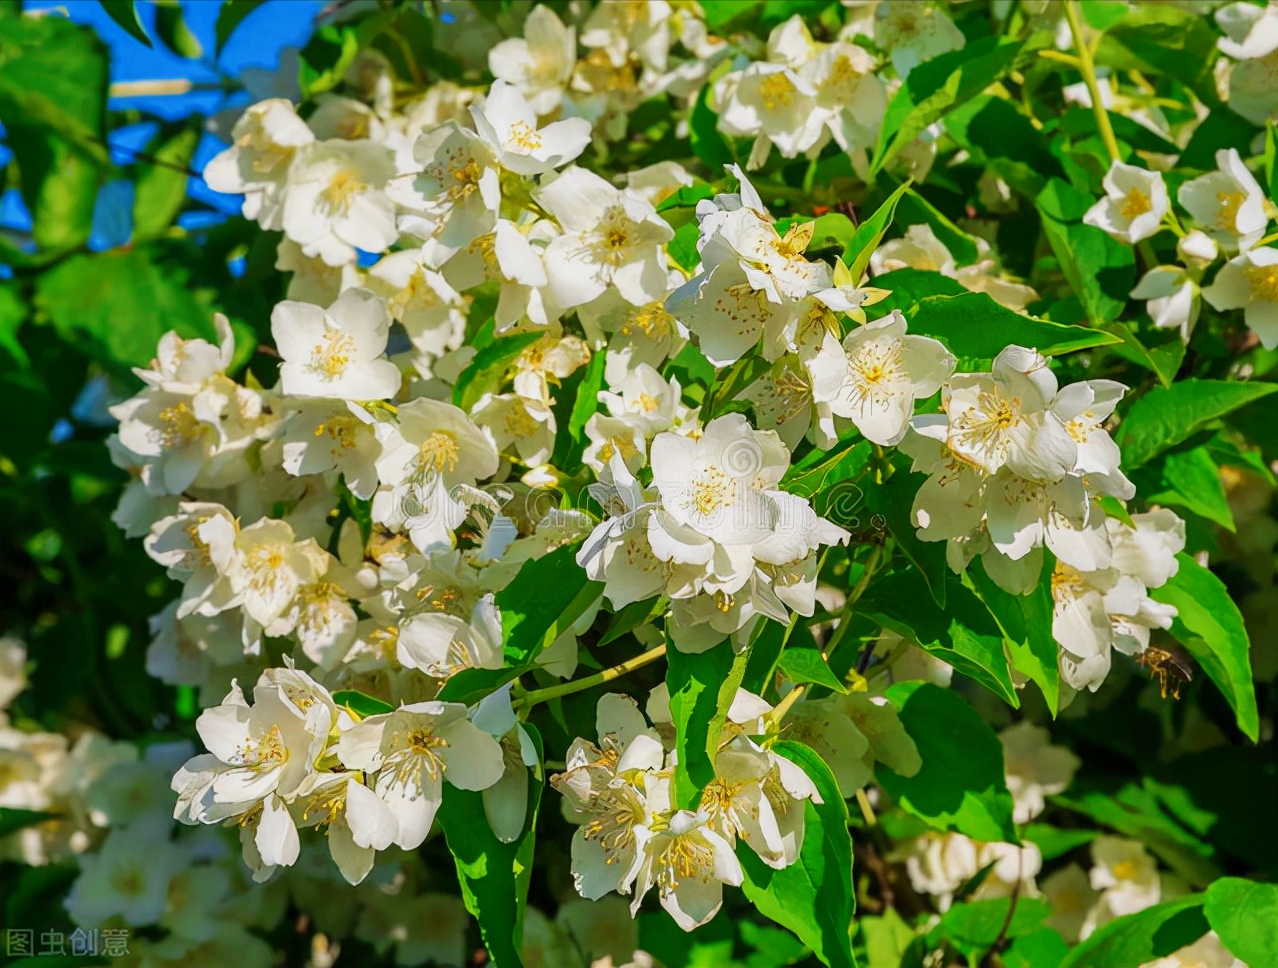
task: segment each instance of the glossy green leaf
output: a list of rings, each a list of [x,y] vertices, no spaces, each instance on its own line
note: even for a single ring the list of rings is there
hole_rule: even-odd
[[[1230,531],[1235,531],[1235,524],[1216,462],[1205,445],[1188,450],[1171,452],[1142,469],[1151,472],[1133,477],[1143,498],[1151,503],[1182,507]]]
[[[873,583],[858,605],[858,611],[907,638],[916,640],[925,650],[952,665],[958,671],[986,687],[1012,706],[1019,706],[1019,697],[1012,681],[1005,651],[1003,633],[987,608],[971,590],[951,579],[946,585],[946,608],[937,607],[920,573],[907,569]]]
[[[1058,712],[1060,698],[1059,647],[1051,632],[1054,608],[1051,591],[1051,578],[1054,562],[1046,555],[1044,571],[1038,584],[1028,596],[1018,596],[1007,592],[990,579],[980,561],[974,561],[964,576],[994,617],[1004,635],[1013,667],[1037,683],[1053,716]]]
[[[903,777],[880,763],[875,773],[882,788],[904,809],[940,830],[955,830],[979,841],[1019,843],[1012,815],[1012,799],[1005,783],[1003,749],[996,735],[973,708],[953,692],[927,682],[912,681],[893,684],[886,695],[899,712],[902,723],[917,746],[923,762],[920,770],[913,777]]]
[[[0,807],[0,840],[11,834],[49,819],[56,815],[42,811],[36,811],[6,807]]]
[[[1250,660],[1250,642],[1241,614],[1227,588],[1211,571],[1203,567],[1191,556],[1182,552],[1177,557],[1179,564],[1178,572],[1164,585],[1149,592],[1158,601],[1175,606],[1178,612],[1171,629],[1172,633],[1202,667],[1225,696],[1234,711],[1239,729],[1254,742],[1258,741],[1260,725]]]
[[[1088,319],[1094,327],[1116,320],[1123,311],[1135,282],[1135,261],[1131,246],[1118,242],[1100,229],[1082,223],[1083,216],[1096,199],[1058,178],[1052,178],[1035,201],[1042,220],[1043,231],[1073,291],[1081,301]],[[1116,342],[1115,337],[1105,342]]]
[[[204,52],[201,43],[187,23],[181,6],[178,0],[154,0],[155,12],[155,32],[159,39],[172,51],[185,58],[195,60],[201,58]]]
[[[679,807],[688,808],[695,804],[700,791],[715,778],[715,760],[727,713],[744,674],[748,653],[734,654],[731,643],[726,641],[700,653],[683,653],[670,643],[666,656],[668,665],[667,681],[669,688],[671,716],[676,729],[676,749],[678,757],[674,778],[674,796]]]
[[[1203,913],[1203,895],[1192,895],[1159,904],[1103,924],[1071,951],[1059,968],[1136,968],[1164,957],[1197,940],[1207,931],[1208,925]]]
[[[153,46],[150,38],[143,27],[138,17],[135,0],[100,0],[102,6],[109,17],[118,25],[139,41],[149,47]]]
[[[463,790],[446,783],[438,817],[456,866],[466,908],[479,922],[482,939],[494,965],[522,968],[522,948],[523,926],[534,857],[537,818],[545,780],[541,765],[528,771],[528,806],[523,833],[512,843],[502,843],[493,833],[485,817],[482,792]],[[538,764],[544,762],[541,739],[535,728],[524,724],[538,750]]]
[[[969,292],[960,295],[926,297],[921,301],[909,322],[909,333],[939,338],[964,365],[988,365],[1007,345],[1014,344],[1036,349],[1048,357],[1118,342],[1118,337],[1104,331],[1053,322],[1019,314],[998,304],[986,293]]]
[[[453,392],[453,403],[464,410],[469,411],[484,394],[499,392],[511,367],[523,352],[544,336],[543,332],[526,332],[498,338],[482,348],[459,376]]]
[[[841,693],[849,691],[832,671],[826,661],[818,650],[810,648],[791,648],[782,652],[778,667],[792,683],[812,683]]]
[[[934,601],[943,608],[945,604],[949,570],[946,560],[946,542],[925,542],[917,537],[917,530],[912,519],[913,502],[927,475],[911,473],[909,460],[898,454],[892,460],[894,467],[893,473],[881,482],[866,482],[865,503],[873,518],[871,524],[885,526],[896,541],[899,549],[914,565],[923,577]]]
[[[1161,453],[1188,439],[1191,435],[1210,426],[1214,421],[1251,402],[1278,390],[1278,384],[1204,379],[1186,379],[1167,388],[1155,388],[1134,402],[1128,410],[1114,436],[1123,454],[1123,467],[1129,469],[1139,467]]]
[[[856,962],[850,941],[855,904],[852,879],[852,848],[845,802],[828,767],[812,749],[792,741],[775,742],[773,751],[798,765],[814,783],[823,801],[820,805],[804,801],[805,824],[802,848],[795,863],[779,871],[767,866],[744,843],[738,842],[737,852],[746,877],[741,888],[761,913],[794,932],[824,964],[833,968],[855,968]]]
[[[995,898],[955,904],[943,914],[937,932],[961,950],[972,953],[985,952],[1001,937],[1015,938],[1037,929],[1052,913],[1051,905],[1039,898],[1018,897],[1014,905],[1011,898]]]
[[[365,717],[392,712],[395,707],[386,702],[356,690],[339,690],[333,694],[333,701],[340,707],[344,707],[357,714],[361,717]]]
[[[858,283],[867,271],[871,257],[892,223],[897,204],[909,188],[911,182],[906,182],[893,191],[874,213],[859,225],[851,239],[846,245],[844,259],[853,280]]]
[[[1250,968],[1278,968],[1278,884],[1257,882],[1229,876],[1215,882],[1205,891],[1204,912],[1208,922],[1226,948]]]

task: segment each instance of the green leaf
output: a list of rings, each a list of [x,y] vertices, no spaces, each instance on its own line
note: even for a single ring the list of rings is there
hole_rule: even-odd
[[[1058,968],[1071,949],[1058,932],[1050,928],[1042,927],[1015,940],[1001,958],[1006,968]]]
[[[301,51],[299,58],[299,85],[304,97],[310,98],[335,88],[341,81],[359,53],[360,47],[359,38],[353,29],[327,23],[319,28]]]
[[[998,304],[986,293],[968,292],[961,295],[925,297],[919,304],[908,326],[910,334],[929,336],[939,339],[966,365],[988,365],[1007,345],[1014,344],[1036,349],[1047,357],[1119,342],[1119,338],[1100,330],[1057,323],[1019,314]]]
[[[108,68],[106,49],[93,32],[57,16],[0,19],[0,115],[21,176],[21,193],[34,222],[32,235],[38,247],[53,253],[85,244],[91,229],[94,203],[107,161],[103,128]]]
[[[262,4],[265,0],[224,0],[222,8],[219,12],[216,24],[215,45],[217,51],[221,51],[223,47],[246,17]]]
[[[136,39],[149,47],[153,46],[151,40],[142,25],[138,17],[135,0],[101,0],[101,5],[112,20]]]
[[[870,258],[881,242],[884,235],[891,226],[897,204],[912,184],[908,181],[896,188],[870,217],[861,222],[852,238],[846,245],[844,259],[854,283],[858,284],[868,269]]]
[[[946,584],[946,608],[939,608],[931,595],[925,593],[925,582],[917,571],[908,570],[895,573],[872,584],[858,607],[858,612],[919,643],[924,649],[954,666],[956,670],[986,687],[1012,706],[1019,706],[1019,697],[1012,682],[1004,647],[1004,636],[993,616],[977,596],[970,589],[952,580]]]
[[[1202,937],[1209,928],[1203,913],[1203,895],[1192,895],[1159,904],[1103,924],[1071,951],[1059,968],[1136,968],[1167,956]]]
[[[0,807],[0,840],[11,834],[54,817],[52,813],[5,807]]]
[[[1167,5],[1142,3],[1132,5],[1127,16],[1110,28],[1101,40],[1096,56],[1097,63],[1113,66],[1122,70],[1137,69],[1145,73],[1164,74],[1190,87],[1208,107],[1216,109],[1219,104],[1212,71],[1216,58],[1216,41],[1219,35],[1210,20],[1192,12]]]
[[[1098,835],[1098,831],[1082,829],[1064,829],[1041,823],[1030,823],[1021,830],[1023,839],[1037,845],[1044,860],[1052,860],[1092,841]]]
[[[1278,884],[1254,882],[1233,876],[1216,881],[1205,892],[1204,911],[1208,922],[1226,948],[1251,968],[1278,968]]]
[[[499,392],[509,369],[525,350],[543,338],[543,332],[528,332],[498,338],[478,351],[469,365],[462,371],[454,387],[453,403],[468,412],[484,394]]]
[[[1040,189],[1044,178],[1061,173],[1059,163],[1043,146],[1043,139],[1027,115],[1023,113],[1008,99],[983,93],[951,112],[945,120],[946,130],[957,143],[968,150],[977,164],[987,163],[991,159],[1007,159],[1021,164],[1033,171],[1039,180]]]
[[[866,504],[873,515],[880,517],[896,541],[899,548],[914,565],[923,577],[937,606],[945,607],[948,570],[945,542],[925,542],[917,537],[917,529],[912,520],[913,502],[927,475],[911,473],[909,460],[899,453],[892,458],[894,469],[892,474],[880,483],[867,483]]]
[[[1011,898],[1000,898],[972,901],[953,905],[941,918],[938,931],[962,951],[975,953],[987,950],[1002,936],[1012,938],[1027,934],[1039,927],[1052,913],[1051,905],[1039,898],[1021,897],[1015,900],[1015,908]]]
[[[923,63],[910,72],[905,82],[889,104],[880,133],[879,146],[871,166],[871,175],[876,174],[930,125],[951,110],[981,93],[999,78],[1014,68],[1025,47],[1020,41],[987,36],[956,51],[948,52]]]
[[[382,714],[394,711],[395,707],[386,702],[356,690],[341,690],[333,693],[333,700],[338,706],[346,708],[364,718],[369,716]]]
[[[1044,574],[1029,596],[1011,595],[990,579],[979,561],[973,561],[964,575],[997,622],[1005,638],[1013,667],[1034,681],[1039,687],[1053,716],[1059,711],[1059,647],[1051,632],[1054,608],[1051,591],[1051,576],[1055,562],[1045,555]]]
[[[1221,876],[1221,870],[1214,861],[1215,852],[1212,846],[1196,836],[1167,814],[1157,793],[1145,786],[1127,783],[1112,792],[1108,787],[1090,790],[1078,789],[1083,783],[1077,779],[1069,795],[1053,797],[1052,802],[1088,816],[1096,822],[1143,843],[1191,885],[1205,885]]]
[[[161,335],[172,328],[182,337],[213,339],[212,310],[205,294],[195,290],[189,281],[189,269],[174,262],[155,263],[145,248],[127,250],[118,249],[93,255],[76,255],[59,263],[36,278],[36,304],[46,312],[62,337],[96,359],[118,369],[149,364]]]
[[[1235,524],[1216,462],[1205,445],[1185,451],[1175,451],[1168,453],[1160,460],[1141,469],[1150,473],[1136,475],[1134,479],[1143,498],[1151,503],[1177,505],[1185,508],[1231,531],[1235,531]]]
[[[911,187],[902,198],[897,208],[897,217],[902,225],[912,226],[918,224],[930,227],[935,235],[954,257],[958,264],[965,265],[976,262],[980,254],[973,237],[957,225],[917,190]]]
[[[682,225],[675,231],[674,236],[667,245],[667,252],[670,258],[681,268],[690,273],[694,270],[700,260],[700,254],[696,247],[700,236],[698,224],[695,220],[690,220]]]
[[[1122,452],[1124,469],[1136,468],[1235,410],[1278,389],[1278,384],[1199,379],[1186,379],[1166,388],[1155,388],[1134,402],[1125,415],[1114,437]]]
[[[689,138],[694,155],[710,168],[710,178],[717,177],[724,166],[731,163],[735,160],[730,144],[717,129],[718,116],[708,105],[707,100],[712,85],[704,85],[699,93],[689,116]]]
[[[521,952],[524,919],[533,864],[537,816],[544,785],[542,738],[531,724],[524,724],[538,752],[538,767],[527,772],[529,785],[527,814],[523,833],[512,843],[502,843],[493,833],[485,817],[482,792],[463,790],[446,783],[438,816],[448,847],[455,861],[466,908],[478,920],[482,938],[493,964],[507,968],[523,968]]]
[[[1115,347],[1113,352],[1153,372],[1165,388],[1171,386],[1183,362],[1187,348],[1177,333],[1151,329],[1138,335],[1131,322],[1118,321],[1102,327],[1122,339],[1124,345]]]
[[[1151,590],[1150,594],[1155,600],[1177,607],[1178,615],[1173,621],[1171,632],[1216,683],[1234,711],[1239,729],[1254,742],[1258,741],[1260,724],[1250,661],[1250,642],[1241,614],[1224,584],[1209,570],[1201,565],[1191,556],[1183,552],[1176,556],[1179,564],[1178,572],[1163,586]]]
[[[185,169],[189,166],[201,134],[195,127],[184,127],[168,138],[159,137],[147,148],[148,159],[139,159],[136,168],[135,196],[133,212],[133,238],[135,242],[149,239],[162,235],[174,221],[185,202],[188,178]]]
[[[715,762],[726,715],[744,674],[748,653],[734,654],[731,643],[725,641],[702,653],[682,653],[671,643],[667,652],[669,694],[671,715],[676,731],[676,748],[678,756],[674,780],[676,802],[682,808],[693,806],[701,790],[715,778]]]
[[[203,56],[204,51],[198,39],[187,24],[179,0],[154,0],[155,12],[155,31],[160,40],[172,51],[187,59],[198,60]]]
[[[849,690],[832,671],[824,658],[816,648],[792,648],[782,652],[779,663],[779,668],[792,683],[812,683],[845,694]]]
[[[882,916],[863,916],[858,919],[858,926],[863,936],[868,968],[900,968],[903,956],[917,934],[893,908],[887,908]]]
[[[512,581],[495,596],[495,604],[500,608],[504,649],[504,666],[500,669],[466,669],[452,676],[440,691],[440,700],[473,703],[530,669],[540,652],[573,624],[600,596],[602,584],[590,581],[575,560],[576,545],[558,548],[544,557],[526,560]]]
[[[1083,216],[1095,200],[1059,178],[1052,178],[1036,199],[1044,232],[1071,287],[1081,302],[1092,325],[1099,326],[1117,319],[1123,311],[1134,283],[1135,267],[1133,248],[1113,239],[1101,229],[1081,223]]]
[[[1003,749],[996,735],[974,710],[955,693],[926,682],[914,681],[893,684],[885,694],[900,713],[901,721],[918,748],[923,764],[913,777],[903,777],[880,763],[875,770],[880,785],[902,808],[940,830],[954,830],[982,842],[1002,841],[1019,844],[1012,816],[1012,799],[1005,784]]]
[[[810,499],[841,482],[856,478],[866,466],[871,452],[871,446],[868,441],[848,437],[826,452],[816,448],[788,469],[780,484],[782,489],[799,496]]]
[[[660,595],[643,600],[632,602],[615,612],[599,641],[599,646],[607,645],[638,627],[649,623],[665,609],[666,602]]]
[[[738,842],[737,851],[745,876],[742,887],[748,899],[766,916],[794,932],[829,968],[856,968],[851,945],[851,931],[856,902],[852,884],[852,850],[846,805],[828,766],[809,748],[796,742],[780,741],[772,746],[773,751],[798,765],[814,783],[824,802],[819,805],[804,800],[805,826],[802,847],[795,863],[779,871],[767,866],[745,844]]]
[[[924,299],[931,296],[957,296],[970,292],[956,280],[937,272],[910,268],[902,268],[874,277],[874,286],[891,292],[890,296],[867,308],[867,314],[878,318],[898,309],[911,316],[915,308]]]

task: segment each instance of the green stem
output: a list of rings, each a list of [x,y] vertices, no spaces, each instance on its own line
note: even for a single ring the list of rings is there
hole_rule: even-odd
[[[1112,161],[1121,161],[1121,156],[1108,114],[1102,102],[1091,51],[1084,40],[1076,0],[1065,0],[1064,9],[1074,41],[1078,56],[1079,63],[1078,68],[1088,89],[1100,136]]]
[[[525,710],[539,703],[585,690],[610,681],[662,658],[666,654],[667,646],[663,644],[638,656],[588,677],[537,690],[526,692],[517,702],[521,709]]]

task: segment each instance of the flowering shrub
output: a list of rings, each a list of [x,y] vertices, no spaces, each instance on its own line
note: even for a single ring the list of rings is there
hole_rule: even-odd
[[[129,245],[89,245],[87,210],[110,163],[103,151],[106,58],[90,34],[55,15],[0,14],[0,107],[33,233],[11,245],[0,304],[7,390],[37,431],[5,434],[9,542],[18,555],[0,660],[0,850],[15,874],[6,920],[22,930],[128,931],[136,965],[786,965],[1272,966],[1278,909],[1273,842],[1274,419],[1278,345],[1277,7],[1248,2],[888,1],[446,3],[343,6],[329,15],[275,91],[215,120],[224,138],[201,172],[208,190],[242,199],[242,219],[179,226],[195,129],[164,130],[131,167],[136,201]],[[194,43],[175,6],[160,8],[151,38],[128,4],[108,13],[146,43]],[[252,13],[236,0],[219,13],[219,43]]]

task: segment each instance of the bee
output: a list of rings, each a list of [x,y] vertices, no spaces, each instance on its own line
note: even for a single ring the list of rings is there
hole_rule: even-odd
[[[1147,668],[1151,676],[1159,681],[1161,697],[1166,699],[1170,691],[1172,699],[1179,699],[1181,685],[1193,680],[1193,668],[1192,661],[1187,654],[1178,649],[1150,645],[1136,657],[1137,663]]]

